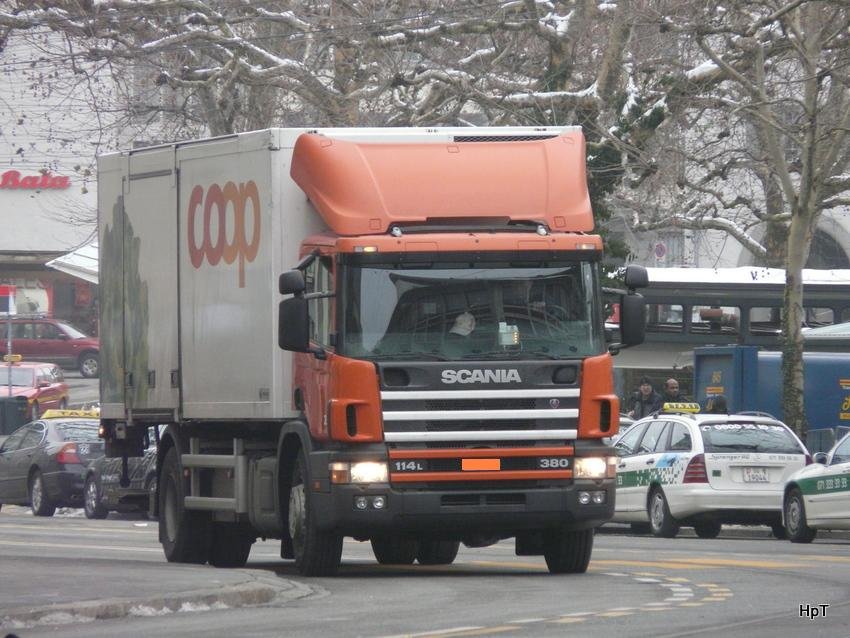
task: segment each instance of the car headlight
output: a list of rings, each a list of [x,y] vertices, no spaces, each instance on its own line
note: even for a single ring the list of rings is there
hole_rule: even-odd
[[[388,471],[387,464],[380,462],[365,461],[353,463],[337,462],[330,464],[331,482],[336,484],[353,483],[386,483],[388,480]]]
[[[616,457],[576,457],[574,467],[574,478],[581,479],[601,479],[615,476],[615,465]]]

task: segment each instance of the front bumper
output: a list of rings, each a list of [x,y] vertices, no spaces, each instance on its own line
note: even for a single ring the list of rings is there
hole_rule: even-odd
[[[521,531],[561,528],[569,531],[597,527],[612,518],[614,503],[614,480],[600,481],[574,481],[570,484],[556,487],[522,488],[511,487],[480,489],[471,486],[467,489],[440,489],[439,485],[423,489],[396,489],[389,485],[331,485],[328,491],[313,491],[311,497],[318,526],[324,530],[333,530],[348,536],[369,537],[377,531],[385,533],[428,533],[452,536],[466,536],[482,533],[512,537]],[[578,494],[583,491],[601,491],[605,493],[604,504],[579,504]],[[374,509],[371,498],[375,496],[385,496],[385,506],[381,509]],[[366,495],[369,506],[362,510],[355,507],[355,498]]]

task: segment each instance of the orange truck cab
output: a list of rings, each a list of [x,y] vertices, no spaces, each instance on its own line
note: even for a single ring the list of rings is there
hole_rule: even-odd
[[[584,137],[578,127],[270,130],[102,157],[101,250],[121,265],[123,275],[101,283],[101,342],[123,344],[102,355],[102,430],[111,456],[139,454],[141,425],[165,424],[158,448],[160,538],[169,561],[243,565],[257,536],[281,538],[281,557],[294,559],[302,575],[332,575],[340,565],[343,536],[370,541],[379,563],[449,564],[462,543],[474,548],[515,537],[517,555],[543,555],[551,572],[585,572],[592,552],[594,529],[612,517],[616,463],[604,440],[617,432],[619,407],[612,385],[612,352],[643,341],[643,299],[633,291],[647,283],[644,269],[629,267],[620,303],[622,344],[606,344],[600,273],[602,242],[594,228],[586,182]],[[177,218],[152,220],[151,195]],[[145,194],[133,192],[134,166],[138,180],[155,179]],[[145,311],[128,316],[136,301]],[[151,318],[160,319],[154,340]]]

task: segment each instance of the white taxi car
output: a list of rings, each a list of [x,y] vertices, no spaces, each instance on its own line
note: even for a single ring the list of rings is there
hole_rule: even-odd
[[[783,522],[786,528],[788,539],[793,542],[804,543],[812,542],[818,529],[850,529],[850,434],[846,434],[827,454],[819,453],[814,456],[816,462],[792,474],[786,482],[784,492]]]
[[[692,526],[700,538],[714,538],[719,534],[722,524],[770,525],[776,538],[784,537],[781,517],[783,488],[788,476],[812,462],[803,443],[786,425],[770,417],[745,414],[698,414],[699,404],[665,404],[663,410],[636,422],[618,438],[614,446],[618,456],[616,501],[613,521],[632,524],[634,530],[670,538],[675,537],[681,526]]]

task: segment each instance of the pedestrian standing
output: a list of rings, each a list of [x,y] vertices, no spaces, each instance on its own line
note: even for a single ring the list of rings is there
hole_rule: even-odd
[[[639,419],[654,413],[661,409],[662,401],[662,397],[653,388],[651,380],[645,376],[640,379],[639,391],[631,398],[631,408],[627,415],[634,419]]]

